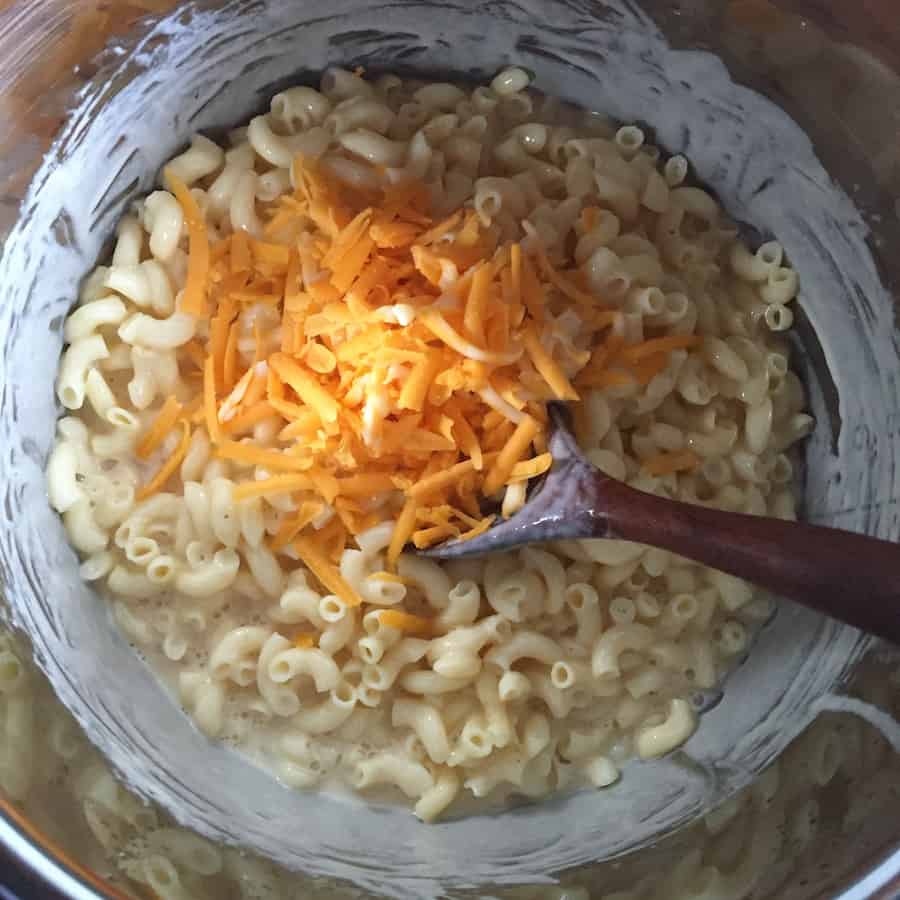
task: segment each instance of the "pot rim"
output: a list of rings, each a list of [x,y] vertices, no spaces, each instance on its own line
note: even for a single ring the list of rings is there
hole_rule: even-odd
[[[9,802],[0,797],[0,847],[6,850],[45,886],[55,891],[61,900],[132,900],[129,896],[120,891],[102,877],[74,861]],[[896,900],[900,895],[900,841],[869,870],[834,896],[834,900]]]
[[[7,851],[44,885],[53,889],[59,897],[68,900],[97,900],[101,897],[107,900],[132,900],[129,896],[120,891],[99,875],[74,860],[38,828],[29,821],[28,817],[11,803],[0,796],[0,847]]]

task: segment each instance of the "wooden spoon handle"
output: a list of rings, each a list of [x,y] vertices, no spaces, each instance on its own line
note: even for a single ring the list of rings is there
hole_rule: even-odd
[[[607,537],[629,540],[657,546],[746,580],[847,623],[900,645],[900,545],[848,532],[789,521],[726,512],[664,499],[605,478],[601,489],[607,504]]]

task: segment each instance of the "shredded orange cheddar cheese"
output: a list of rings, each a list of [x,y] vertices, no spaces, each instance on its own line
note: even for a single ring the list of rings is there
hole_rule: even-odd
[[[695,469],[701,462],[700,457],[694,452],[690,450],[666,452],[645,459],[642,463],[643,470],[652,476],[660,476],[677,472]]]
[[[486,532],[496,519],[496,515],[491,515],[484,518],[477,524],[469,530],[464,532],[459,535],[459,540],[469,540]]]
[[[251,429],[256,425],[265,420],[274,417],[277,412],[272,405],[265,401],[261,401],[251,406],[243,408],[242,412],[236,414],[221,426],[220,431],[231,436],[241,434]]]
[[[187,186],[170,170],[166,170],[165,177],[167,185],[181,205],[188,231],[189,243],[189,256],[187,280],[182,300],[182,312],[201,317],[207,312],[207,295],[210,264],[210,249],[205,219],[196,201]]]
[[[576,401],[580,399],[578,394],[558,365],[547,352],[543,346],[533,328],[527,328],[523,334],[525,347],[535,367],[550,387],[558,399]]]
[[[510,484],[518,482],[525,481],[543,474],[550,469],[552,462],[552,455],[548,452],[544,452],[528,460],[514,464],[506,483]]]
[[[137,492],[136,499],[140,502],[160,491],[184,460],[190,446],[191,436],[190,424],[182,419],[182,438],[179,445],[153,478]]]
[[[214,444],[218,444],[220,440],[219,415],[216,398],[215,369],[215,358],[210,354],[205,361],[203,372],[203,393],[204,403],[203,407],[206,426],[210,439]]]
[[[661,353],[667,353],[673,350],[697,347],[703,339],[698,335],[670,335],[664,337],[654,338],[632,346],[623,348],[621,352],[622,359],[630,363],[634,363],[647,357]]]
[[[343,577],[323,552],[316,542],[307,538],[297,538],[292,545],[300,559],[326,588],[341,599],[350,607],[356,607],[362,605],[362,599]]]
[[[138,444],[135,451],[137,458],[147,460],[154,451],[174,427],[183,410],[181,405],[174,396],[168,397],[149,430]]]
[[[238,471],[235,502],[290,495],[295,503],[268,542],[274,553],[294,548],[326,588],[350,603],[360,600],[332,563],[354,535],[383,521],[395,522],[385,564],[392,572],[407,542],[423,548],[448,537],[469,538],[489,528],[506,488],[539,476],[549,469],[545,405],[551,400],[579,401],[579,388],[647,383],[668,365],[671,351],[695,346],[695,337],[648,334],[644,342],[629,346],[621,337],[623,315],[589,292],[579,270],[535,244],[505,243],[468,208],[459,208],[437,222],[429,218],[429,189],[414,180],[382,189],[354,187],[329,176],[313,161],[297,156],[291,171],[294,190],[264,207],[262,235],[251,237],[241,231],[210,245],[202,215],[190,190],[169,173],[166,181],[184,210],[189,236],[188,277],[181,308],[208,322],[189,346],[190,359],[201,371],[200,401],[185,412],[173,397],[168,400],[139,445],[141,458],[151,454],[182,416],[207,431],[215,457],[232,462]],[[598,212],[585,210],[581,224],[589,229]]]
[[[415,499],[409,498],[406,502],[398,518],[387,553],[388,565],[393,568],[407,542],[411,537],[415,529],[417,507]]]
[[[409,580],[403,578],[396,574],[384,571],[377,571],[366,576],[366,580],[375,580],[406,585],[410,584]]]
[[[525,456],[532,441],[540,429],[539,423],[530,416],[526,416],[518,425],[493,464],[484,482],[484,494],[490,495],[498,491],[510,476],[515,465]]]
[[[292,542],[306,526],[312,523],[324,510],[324,505],[313,501],[305,501],[295,515],[285,520],[277,532],[269,542],[269,546],[272,551],[278,551]]]
[[[272,496],[299,491],[311,490],[314,484],[308,475],[297,475],[282,475],[256,481],[245,482],[235,487],[233,494],[234,501],[239,502],[256,497]]]
[[[309,469],[311,464],[309,460],[302,457],[288,454],[273,450],[230,441],[223,441],[216,451],[216,455],[220,458],[242,462],[246,464],[281,470],[294,471],[305,471]]]
[[[458,537],[460,533],[459,529],[448,523],[443,523],[413,532],[412,538],[412,542],[417,549],[424,549],[442,541],[451,538]]]
[[[386,626],[395,628],[404,632],[415,634],[429,635],[433,633],[434,629],[433,623],[428,619],[397,610],[388,609],[382,611],[378,614],[379,622]]]

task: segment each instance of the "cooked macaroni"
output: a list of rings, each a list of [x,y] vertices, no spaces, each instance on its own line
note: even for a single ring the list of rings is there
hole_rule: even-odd
[[[573,403],[578,438],[590,460],[613,477],[659,495],[755,514],[794,516],[789,447],[810,431],[801,384],[788,367],[787,329],[799,283],[777,242],[749,250],[712,196],[687,184],[688,162],[678,155],[663,162],[641,129],[560,112],[529,91],[526,72],[510,68],[475,90],[330,70],[320,87],[285,90],[224,149],[201,135],[164,170],[164,187],[138,203],[120,227],[112,262],[89,277],[68,323],[57,394],[65,410],[47,472],[49,495],[83,558],[82,576],[105,587],[123,632],[176,691],[201,730],[255,756],[289,784],[305,788],[336,779],[363,791],[386,787],[407,796],[422,819],[433,820],[465,794],[540,796],[580,781],[600,787],[616,783],[623,758],[663,756],[688,740],[698,725],[692,692],[715,685],[745,650],[769,606],[741,581],[652,548],[616,541],[572,541],[440,566],[407,549],[476,534],[522,507],[530,480],[547,471],[546,402],[555,398]],[[171,842],[135,876],[152,887],[172,877],[165,861],[194,851]]]

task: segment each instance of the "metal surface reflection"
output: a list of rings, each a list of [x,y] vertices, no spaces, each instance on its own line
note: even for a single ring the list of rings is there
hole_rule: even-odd
[[[725,59],[736,79],[756,87],[786,109],[812,137],[824,166],[849,190],[872,232],[867,242],[876,256],[883,284],[895,292],[900,280],[900,259],[890,248],[900,245],[895,205],[900,192],[900,151],[895,123],[883,111],[900,96],[895,70],[900,52],[900,35],[891,0],[868,0],[861,15],[859,3],[795,2],[782,8],[761,0],[704,3],[699,0],[686,0],[676,6],[663,2],[643,4],[677,47],[712,49]],[[175,3],[149,2],[121,4],[115,11],[95,9],[89,16],[81,4],[40,2],[8,8],[0,18],[0,77],[4,113],[15,126],[2,141],[0,214],[4,236],[20,216],[19,202],[36,163],[47,150],[74,91],[89,82],[97,70],[87,61],[108,35],[122,35],[144,12],[167,12]],[[876,533],[896,537],[898,528],[897,491],[890,469],[897,448],[896,409],[873,397],[880,388],[877,364],[867,370],[846,397],[840,420],[849,452],[861,457],[865,471],[854,473],[854,481],[827,463],[835,445],[835,433],[823,434],[813,446],[813,490],[807,497],[809,517],[829,521],[844,518]],[[824,876],[813,871],[815,860],[809,859],[809,869],[790,877],[791,889],[776,884],[774,895],[784,900],[836,891],[843,878],[862,884],[867,873],[884,896],[892,896],[891,873],[900,869],[900,858],[888,858],[897,840],[895,817],[888,816],[866,840],[841,841],[830,854],[847,856]],[[72,585],[59,572],[71,564],[52,519],[48,518],[25,539],[8,542],[7,562],[17,559],[25,577],[58,603]],[[52,420],[52,407],[43,388],[35,408],[47,421],[32,420],[29,439],[4,448],[6,461],[30,473],[19,482],[20,491],[5,496],[10,516],[19,517],[25,497],[38,504],[42,495],[36,478]],[[446,846],[436,838],[403,833],[419,860],[412,877],[420,890],[435,890],[438,872],[455,872],[457,888],[468,879],[450,837]],[[544,843],[532,832],[530,842],[495,865],[496,879],[512,885],[517,879],[517,865],[531,880],[556,873],[544,853],[548,831],[543,831]],[[105,66],[119,67],[120,80],[106,84],[111,89],[99,94],[95,113],[103,112],[125,88],[127,77],[145,75],[147,63],[165,56],[164,43],[177,35],[175,27],[159,33],[132,67],[115,54],[106,58]],[[536,50],[534,57],[552,85],[577,84],[579,76],[544,54],[547,6],[527,25],[529,40],[519,46]],[[204,780],[180,784],[181,772],[168,771],[169,782],[146,792],[179,805],[208,816],[210,812],[194,795],[194,788]],[[365,880],[370,891],[379,892],[386,882],[411,876],[396,860],[374,853]],[[40,845],[48,856],[63,856],[35,832],[27,839],[15,839],[11,824],[19,815],[7,810],[2,831],[17,855],[33,860]],[[412,48],[366,40],[358,35],[329,53],[374,59]],[[112,203],[79,248],[86,258],[98,248],[126,197],[113,191],[106,196]],[[660,873],[678,855],[685,832],[665,844],[659,856],[637,854],[634,860],[635,879],[652,875],[643,869],[644,864]],[[40,315],[31,325],[43,335],[59,326],[58,316],[68,300],[51,295],[36,305]],[[241,772],[249,796],[269,797],[256,812],[294,802],[257,777]],[[31,400],[21,372],[8,372],[6,412],[17,417]],[[241,118],[233,104],[218,102],[210,92],[210,105],[196,110],[201,125]],[[129,188],[134,177],[145,177],[164,154],[165,147],[123,167],[119,188]],[[842,345],[833,336],[819,362],[820,372],[811,367],[807,379],[815,384],[823,365],[843,366]],[[581,4],[560,4],[553,24],[562,26],[570,14],[582,29],[594,24]],[[338,835],[314,862],[320,874],[330,873],[329,860],[346,832],[346,815],[331,836]],[[159,750],[140,727],[131,731],[129,751],[152,756]],[[603,893],[615,882],[614,871],[601,867],[582,877],[582,884],[600,885]],[[66,851],[114,874],[116,867],[95,859],[74,839],[65,838]],[[263,28],[277,20],[267,19],[265,3],[242,4],[254,17],[252,27]],[[73,879],[57,867],[47,877],[74,896],[80,895]],[[376,33],[379,27],[395,33],[404,15],[402,9],[371,23]],[[230,761],[214,755],[210,777],[218,781],[232,770]],[[257,870],[289,892],[298,883],[263,866]],[[864,757],[874,771],[891,773],[889,753]],[[711,798],[703,771],[695,805],[688,804],[686,817]],[[159,708],[175,733],[182,727],[177,712],[158,698]],[[36,361],[46,388],[54,353],[47,352]],[[265,843],[269,837],[264,822],[251,821],[252,840]],[[561,853],[566,865],[589,860],[591,851],[583,848],[580,853]],[[485,18],[483,31],[509,51],[510,40],[492,34],[498,27]],[[886,707],[895,702],[894,695],[876,692],[867,700]],[[556,811],[550,808],[535,818],[544,828],[553,827]],[[801,621],[799,634],[807,636],[795,649],[800,656],[814,646]],[[126,55],[149,26],[142,26],[121,45]],[[488,51],[483,59],[467,58],[463,67],[497,64]],[[261,96],[267,78],[247,68],[241,74],[256,81]],[[715,773],[718,778],[748,778],[746,768],[736,773],[726,768]],[[251,56],[264,46],[266,56],[277,51],[271,42],[242,49]],[[896,340],[892,359],[883,346],[879,360],[896,370]],[[824,390],[819,397],[820,418],[828,418],[829,399]],[[25,208],[26,225],[41,214],[39,203]],[[230,823],[209,826],[218,837],[230,837]],[[201,72],[200,84],[208,91],[219,76]],[[116,645],[110,653],[124,665],[128,649]],[[754,764],[763,765],[771,755],[762,743]],[[68,255],[65,261],[75,273],[85,261]],[[78,706],[80,688],[70,684],[68,700]],[[737,687],[752,693],[755,687],[746,674]],[[50,216],[47,220],[64,232],[68,220]],[[155,689],[149,679],[134,675],[151,696]],[[852,655],[856,644],[850,639],[837,650]],[[0,331],[7,342],[14,322],[6,321]],[[429,16],[437,7],[418,6],[417,16]],[[286,63],[266,70],[273,76],[285,74]],[[711,715],[728,715],[726,699]],[[59,150],[61,158],[76,148],[74,141]],[[577,885],[578,873],[566,873],[563,880]],[[232,14],[243,7],[241,2],[226,3]],[[884,684],[889,674],[880,669],[875,680]],[[51,702],[45,688],[40,700],[49,710]],[[805,22],[798,14],[811,16],[822,28]],[[29,810],[29,820],[39,820],[40,809]],[[114,743],[119,737],[106,732],[100,738]],[[104,145],[111,155],[117,135]],[[849,896],[862,896],[861,892],[848,884]],[[52,547],[45,546],[47,533],[54,534]],[[40,615],[55,616],[55,609],[42,609]],[[307,817],[308,811],[298,804],[296,814]],[[528,850],[540,859],[529,866]],[[121,766],[127,756],[120,749],[117,761]],[[523,816],[509,818],[517,829]],[[90,720],[90,702],[81,711]],[[218,4],[200,3],[203,12]],[[54,660],[45,657],[43,665],[53,667]],[[221,64],[227,66],[229,54],[224,52]],[[143,773],[152,781],[155,774],[148,769]],[[500,15],[501,4],[488,15]],[[313,53],[308,64],[318,66]],[[57,68],[45,65],[52,57]],[[13,291],[8,298],[21,303]],[[289,67],[297,68],[295,54]],[[872,54],[854,48],[857,43]]]

